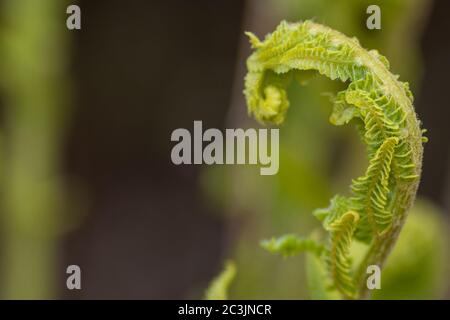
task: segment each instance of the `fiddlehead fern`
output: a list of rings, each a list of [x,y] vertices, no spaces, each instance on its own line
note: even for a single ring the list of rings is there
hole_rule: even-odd
[[[409,209],[414,201],[420,178],[424,137],[412,105],[413,97],[408,85],[399,81],[397,76],[390,72],[388,60],[375,50],[368,51],[361,47],[357,39],[348,37],[328,27],[308,21],[301,23],[288,23],[283,21],[274,32],[261,41],[253,34],[247,33],[254,51],[247,61],[248,74],[245,79],[245,94],[249,112],[262,123],[282,124],[290,103],[285,89],[293,79],[302,83],[313,74],[317,72],[331,79],[349,83],[347,89],[339,93],[333,98],[334,107],[329,121],[336,126],[351,122],[355,124],[367,149],[369,166],[364,175],[354,180],[351,186],[351,197],[334,196],[328,208],[316,210],[313,214],[323,222],[324,229],[328,232],[328,244],[321,251],[322,244],[313,244],[311,239],[299,239],[292,236],[272,240],[263,244],[267,249],[287,255],[303,251],[319,252],[322,263],[326,266],[331,284],[344,298],[367,298],[365,271],[368,264],[382,267],[399,234]],[[369,245],[366,255],[358,265],[352,265],[350,246],[353,240],[361,241]]]

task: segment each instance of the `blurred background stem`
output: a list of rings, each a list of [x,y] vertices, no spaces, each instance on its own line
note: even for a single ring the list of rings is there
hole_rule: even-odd
[[[65,10],[67,2],[59,0],[5,0],[0,3],[1,22],[0,41],[0,52],[1,84],[4,101],[3,120],[2,165],[3,169],[2,176],[1,226],[2,230],[1,293],[3,298],[55,298],[55,283],[58,273],[64,274],[63,270],[57,269],[57,249],[56,245],[61,219],[62,202],[64,198],[59,177],[60,148],[64,132],[66,116],[67,81],[65,77],[67,44],[65,37],[68,33],[65,24],[66,15]]]

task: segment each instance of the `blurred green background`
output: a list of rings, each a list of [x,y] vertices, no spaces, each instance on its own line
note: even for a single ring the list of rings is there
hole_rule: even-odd
[[[276,176],[260,176],[256,166],[174,166],[170,160],[170,133],[177,128],[192,130],[194,120],[203,120],[204,126],[213,128],[258,127],[257,123],[248,117],[242,92],[245,61],[251,50],[243,31],[249,30],[261,37],[272,31],[282,18],[291,21],[312,19],[358,38],[364,47],[376,49],[389,59],[392,71],[410,83],[416,99],[415,106],[430,139],[425,148],[424,172],[418,201],[382,276],[382,288],[374,297],[385,299],[432,299],[449,297],[449,258],[448,215],[450,206],[449,111],[445,85],[450,69],[450,21],[445,15],[450,6],[445,0],[273,0],[123,1],[0,0],[0,298],[65,298],[70,299],[117,298],[164,299],[201,297],[209,281],[220,271],[225,260],[234,259],[238,271],[229,296],[236,299],[308,299],[303,256],[284,260],[269,254],[259,247],[260,240],[287,233],[307,234],[320,224],[310,215],[313,209],[326,206],[332,194],[346,192],[351,179],[361,174],[367,165],[363,147],[353,129],[332,127],[327,121],[332,107],[325,93],[339,91],[344,85],[321,78],[313,79],[306,87],[292,86],[289,93],[291,104],[287,120],[280,130],[280,170]],[[69,291],[66,287],[66,267],[71,264],[80,265],[82,272],[82,290]],[[82,12],[82,30],[70,31],[66,28],[66,9],[69,4],[78,4]],[[382,30],[368,30],[366,8],[376,3],[381,7]]]

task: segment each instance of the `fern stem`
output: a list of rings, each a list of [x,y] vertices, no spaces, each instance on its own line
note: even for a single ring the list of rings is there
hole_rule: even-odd
[[[414,202],[416,193],[418,186],[418,182],[404,187],[399,187],[399,190],[395,193],[393,203],[396,203],[396,211],[394,215],[396,218],[392,225],[392,228],[382,235],[377,235],[374,239],[365,257],[359,267],[356,276],[358,291],[358,299],[366,299],[370,298],[370,292],[367,286],[367,276],[366,271],[368,266],[372,265],[376,265],[383,268],[387,258],[394,247],[398,239],[398,237],[406,219],[408,211]]]

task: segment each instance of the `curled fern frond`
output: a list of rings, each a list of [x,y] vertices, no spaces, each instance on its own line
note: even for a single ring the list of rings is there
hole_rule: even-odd
[[[349,255],[353,234],[356,228],[360,216],[355,212],[349,210],[338,219],[334,221],[329,225],[328,230],[330,233],[330,243],[325,255],[325,259],[334,287],[346,298],[353,299],[356,295],[356,289],[354,281],[351,275],[351,261]]]
[[[312,214],[321,221],[323,221],[323,225],[325,229],[328,229],[329,225],[342,216],[343,214],[347,212],[350,205],[350,200],[347,198],[339,195],[335,195],[330,201],[330,205],[326,208],[316,209]]]
[[[247,33],[254,51],[247,61],[248,74],[245,79],[245,94],[249,113],[262,123],[280,124],[284,121],[289,105],[286,88],[294,78],[302,83],[314,73],[322,74],[331,79],[348,83],[347,89],[336,94],[332,100],[334,107],[329,121],[334,125],[355,124],[366,147],[369,165],[364,175],[354,180],[350,188],[352,195],[348,197],[337,196],[332,199],[329,208],[316,210],[314,215],[321,220],[331,242],[330,255],[324,254],[326,264],[331,268],[331,281],[344,298],[368,296],[365,286],[365,267],[372,264],[382,267],[401,230],[409,209],[414,201],[420,178],[423,148],[422,143],[426,141],[413,107],[413,97],[408,84],[398,80],[398,76],[391,73],[388,60],[377,51],[363,49],[356,38],[350,38],[335,30],[313,22],[289,23],[282,21],[273,33],[260,40],[253,33]],[[293,238],[282,238],[265,243],[265,247],[275,252],[286,253],[303,250],[307,243]],[[351,239],[362,240],[371,246],[360,266],[351,266],[348,249]],[[350,269],[357,270],[351,274]]]
[[[387,202],[390,195],[389,183],[391,168],[391,164],[396,145],[398,144],[398,138],[394,137],[390,137],[385,140],[379,148],[374,156],[370,161],[369,166],[365,175],[353,181],[351,188],[355,195],[351,200],[351,206],[353,210],[364,213],[362,221],[358,231],[357,238],[361,240],[370,240],[373,233],[381,233],[392,224],[392,214],[387,207]]]
[[[279,238],[273,238],[269,240],[265,240],[261,242],[261,246],[265,249],[272,253],[279,253],[284,257],[288,257],[293,256],[302,252],[310,252],[320,256],[324,248],[322,244],[317,243],[315,240],[307,238],[302,238],[292,234],[288,234],[283,236]]]
[[[224,269],[211,283],[205,294],[205,300],[227,300],[228,296],[228,289],[231,283],[235,277],[237,272],[235,264],[231,261],[228,261],[225,265]]]

